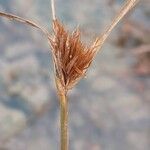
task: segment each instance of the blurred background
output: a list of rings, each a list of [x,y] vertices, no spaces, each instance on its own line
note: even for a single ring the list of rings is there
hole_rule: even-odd
[[[69,109],[70,150],[150,150],[150,53],[150,0],[142,0],[135,9],[133,9],[115,29],[103,47],[101,52],[97,56],[87,74],[87,77],[80,82],[70,93],[69,98]],[[59,106],[54,83],[53,68],[50,51],[47,41],[43,35],[35,29],[18,23],[11,22],[5,19],[0,18],[0,150],[59,150]],[[57,15],[70,30],[79,25],[82,32],[83,40],[88,41],[101,34],[109,24],[122,5],[125,0],[81,0],[56,0],[56,7]],[[51,21],[50,0],[0,0],[0,11],[12,13],[38,22],[46,27],[51,31]]]

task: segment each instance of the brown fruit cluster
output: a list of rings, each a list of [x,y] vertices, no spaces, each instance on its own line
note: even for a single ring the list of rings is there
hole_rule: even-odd
[[[64,26],[57,20],[56,19],[53,23],[54,36],[52,40],[50,42],[52,49],[54,60],[55,67],[56,73],[57,78],[60,79],[61,85],[67,90],[71,88],[76,84],[78,80],[84,76],[85,76],[85,74],[92,61],[96,51],[96,44],[94,44],[91,46],[85,46],[81,41],[80,31],[77,29],[71,33],[65,30]]]

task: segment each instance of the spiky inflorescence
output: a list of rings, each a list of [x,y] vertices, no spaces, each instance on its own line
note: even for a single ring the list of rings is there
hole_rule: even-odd
[[[67,90],[73,87],[77,82],[77,81],[85,75],[87,69],[90,65],[93,59],[95,53],[96,45],[89,46],[89,47],[84,45],[81,41],[80,35],[80,31],[77,29],[71,33],[65,30],[64,26],[57,20],[56,19],[53,23],[54,35],[53,40],[50,41],[50,42],[52,49],[54,60],[55,67],[56,73],[57,78],[60,79],[61,83],[62,86]]]

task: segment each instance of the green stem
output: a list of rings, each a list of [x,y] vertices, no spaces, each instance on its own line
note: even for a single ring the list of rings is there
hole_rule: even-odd
[[[60,148],[61,146],[60,150],[68,150],[68,139],[69,141],[68,132],[68,104],[67,95],[65,91],[61,86],[59,80],[56,79],[56,83],[59,97],[60,103]]]
[[[68,150],[68,104],[67,100],[66,95],[62,95],[61,97],[60,108],[60,117],[61,131],[61,150]]]

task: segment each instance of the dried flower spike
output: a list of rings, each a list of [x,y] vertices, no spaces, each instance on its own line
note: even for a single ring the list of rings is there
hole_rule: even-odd
[[[77,29],[70,34],[68,31],[66,31],[62,24],[57,20],[54,20],[53,22],[54,36],[52,41],[50,41],[51,47],[52,47],[52,51],[54,55],[54,62],[56,71],[56,75],[58,79],[59,78],[63,87],[66,91],[74,86],[80,78],[82,78],[85,74],[87,69],[90,65],[93,59],[95,52],[95,48],[93,45],[88,47],[89,46],[86,46],[81,42],[80,31]]]

